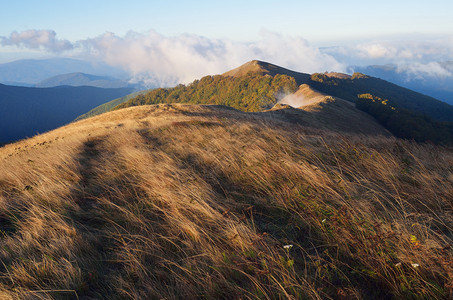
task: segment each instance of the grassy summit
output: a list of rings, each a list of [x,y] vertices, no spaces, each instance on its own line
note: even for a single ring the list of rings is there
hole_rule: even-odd
[[[305,126],[278,117],[280,112],[246,113],[225,107],[172,104],[161,104],[122,109],[77,122],[45,134],[0,148],[0,221],[2,233],[0,240],[0,298],[5,299],[163,299],[220,299],[288,299],[356,299],[447,298],[453,296],[452,236],[453,152],[448,148],[405,141],[390,137],[342,133]]]

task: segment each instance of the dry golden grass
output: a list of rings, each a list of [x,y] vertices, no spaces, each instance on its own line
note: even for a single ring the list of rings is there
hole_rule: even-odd
[[[176,105],[158,105],[128,108],[81,121],[39,136],[0,148],[0,222],[2,233],[0,244],[0,297],[7,299],[178,299],[219,298],[238,299],[323,299],[452,298],[453,279],[452,246],[453,153],[451,149],[402,141],[395,138],[340,134],[303,127],[255,114],[248,114],[221,107]]]

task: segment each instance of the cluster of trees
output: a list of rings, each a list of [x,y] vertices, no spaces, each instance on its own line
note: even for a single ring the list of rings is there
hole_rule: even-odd
[[[412,112],[408,110],[395,107],[389,100],[385,99],[367,93],[358,95],[356,102],[356,107],[361,110],[375,117],[380,123],[397,137],[408,139],[412,139],[418,142],[432,142],[438,144],[453,144],[453,122],[442,122],[436,121],[425,115]]]
[[[310,76],[311,81],[317,83],[325,85],[331,85],[338,86],[339,84],[339,79],[333,77],[329,77],[327,74],[319,73],[315,73]]]
[[[298,86],[294,78],[286,75],[282,75],[278,74],[274,76],[248,73],[246,76],[235,77],[218,75],[214,76],[206,76],[187,85],[179,85],[173,88],[159,88],[137,97],[115,107],[116,109],[140,105],[164,103],[216,104],[217,105],[226,105],[243,111],[254,112],[270,108],[277,102],[279,96],[295,92]]]

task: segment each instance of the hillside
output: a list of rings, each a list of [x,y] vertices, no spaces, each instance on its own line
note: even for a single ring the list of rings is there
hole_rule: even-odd
[[[393,106],[399,108],[426,115],[438,121],[453,121],[453,106],[433,98],[402,87],[391,83],[384,80],[358,73],[349,78],[340,78],[321,73],[316,73],[311,75],[311,80],[309,84],[316,89],[328,94],[334,96],[353,102],[356,100],[358,95],[368,93],[381,98],[388,99]]]
[[[189,86],[181,85],[172,89],[160,89],[149,91],[140,91],[106,103],[77,118],[79,120],[100,114],[110,110],[118,103],[118,108],[126,107],[132,104],[175,103],[195,103],[226,104],[242,110],[261,111],[267,111],[271,117],[305,126],[343,132],[390,136],[390,133],[367,114],[355,108],[353,104],[347,101],[329,96],[314,90],[304,83],[296,90],[294,81],[284,77],[279,76],[272,80],[269,75],[249,75],[239,77],[207,76]],[[311,106],[295,105],[289,102],[289,98],[296,102],[301,99],[309,100]],[[283,98],[279,103],[290,104],[299,109],[293,109],[279,105],[270,106],[277,101],[278,97]],[[296,93],[289,93],[295,89]],[[131,98],[133,102],[127,103]],[[262,100],[268,96],[268,100]]]
[[[44,88],[33,88],[10,86],[0,84],[0,143],[12,141],[32,136],[39,132],[44,132],[58,127],[73,121],[75,118],[97,106],[113,99],[129,94],[133,90],[129,88],[111,89],[106,89],[91,87],[66,87]]]
[[[303,83],[295,93],[287,95],[273,108],[274,111],[286,104],[298,109],[289,109],[283,107],[287,114],[298,117],[305,126],[323,129],[328,129],[337,132],[359,133],[369,135],[379,135],[390,136],[391,134],[377,122],[375,118],[355,107],[353,103],[345,100],[327,95],[316,90]]]
[[[297,91],[292,94],[286,95],[283,99],[278,102],[281,104],[287,104],[295,108],[305,109],[309,111],[312,110],[311,107],[319,106],[321,102],[325,102],[325,100],[329,95],[320,92],[314,89],[307,84],[303,84],[299,86]],[[351,107],[351,102],[347,104]]]
[[[453,121],[453,106],[428,96],[413,91],[381,79],[357,73],[353,76],[339,73],[316,73],[311,75],[293,71],[268,63],[254,60],[223,74],[225,76],[241,77],[247,74],[257,74],[274,76],[278,74],[285,75],[294,78],[298,85],[306,84],[326,94],[354,102],[359,94],[371,93],[375,96],[387,99],[396,107],[428,115],[432,118],[441,121]]]
[[[207,76],[186,86],[180,85],[174,88],[151,91],[147,94],[141,95],[122,104],[117,108],[122,108],[137,105],[163,103],[172,103],[176,102],[198,104],[218,104],[227,105],[245,111],[259,111],[277,103],[282,94],[282,90],[287,89],[283,95],[297,91],[295,84],[287,84],[279,89],[273,79],[283,80],[287,82],[292,80],[298,85],[307,84],[313,88],[328,95],[337,97],[355,103],[358,95],[368,93],[374,96],[389,100],[392,105],[399,108],[426,115],[438,121],[446,121],[451,122],[453,118],[453,106],[433,98],[396,85],[380,79],[356,73],[352,76],[339,73],[317,73],[310,75],[293,71],[264,62],[254,60],[221,75]],[[245,92],[248,101],[242,101]],[[251,104],[248,102],[258,103],[262,105]],[[253,80],[253,85],[247,84]],[[258,97],[258,99],[249,100],[254,97]],[[269,88],[270,83],[275,84]]]
[[[0,253],[0,298],[5,299],[240,299],[446,299],[453,297],[453,206],[453,150],[448,148],[399,140],[392,137],[340,133],[303,126],[277,118],[275,112],[247,113],[221,106],[161,104],[121,109],[77,122],[39,136],[0,148],[0,222],[2,231]]]
[[[334,117],[321,119],[346,124],[350,121],[357,126],[367,126],[362,122],[357,122],[357,109],[350,108],[344,100],[357,104],[356,108],[372,116],[383,126],[393,134],[401,138],[412,139],[421,142],[432,142],[438,144],[453,144],[453,106],[433,98],[396,85],[386,81],[355,72],[352,76],[340,73],[317,73],[310,75],[296,72],[264,62],[254,60],[221,75],[211,76],[206,76],[188,85],[182,85],[172,88],[152,90],[129,100],[113,108],[118,109],[132,106],[162,103],[178,103],[226,105],[244,111],[261,111],[270,109],[284,97],[291,98],[293,93],[297,92],[302,85],[335,99],[335,104],[348,109],[352,115],[348,115],[334,109],[335,105],[321,105],[316,107],[323,107],[323,115],[327,117],[329,109]],[[363,105],[363,95],[370,95],[371,102],[381,99],[376,103],[367,104]],[[366,122],[371,119],[362,114],[358,119]],[[341,121],[336,117],[339,113],[343,116]],[[336,124],[334,128],[342,128]],[[310,114],[311,119],[316,114]],[[387,111],[390,107],[394,111]]]
[[[102,88],[122,88],[129,87],[128,83],[124,81],[110,77],[106,76],[98,76],[90,74],[81,73],[80,71],[75,73],[71,73],[54,76],[46,79],[37,83],[34,87],[45,87],[68,86],[90,86]]]

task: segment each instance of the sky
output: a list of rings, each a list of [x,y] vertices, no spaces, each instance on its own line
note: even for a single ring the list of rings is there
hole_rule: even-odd
[[[313,42],[328,42],[334,40],[364,38],[400,34],[451,34],[453,29],[453,1],[387,0],[373,1],[339,0],[309,1],[262,0],[240,1],[236,0],[222,1],[178,1],[172,0],[160,1],[130,0],[126,1],[80,0],[76,1],[44,0],[40,1],[32,0],[10,1],[1,0],[5,2],[0,13],[0,35],[7,36],[13,31],[22,31],[32,29],[52,29],[61,37],[73,41],[84,39],[108,32],[113,32],[118,35],[123,35],[130,31],[143,32],[153,29],[164,35],[178,35],[184,33],[192,33],[211,38],[226,38],[245,41],[256,40],[262,29],[290,35],[300,35]]]
[[[355,0],[293,1],[287,0],[211,1],[95,0],[88,1],[34,0],[9,1],[1,0],[3,4],[0,13],[0,64],[20,58],[65,57],[80,57],[102,61],[127,70],[136,77],[162,76],[159,80],[187,82],[203,74],[221,72],[252,59],[262,59],[304,72],[329,71],[346,71],[349,65],[398,63],[402,65],[415,64],[426,66],[434,62],[453,60],[453,1],[449,0],[401,0],[359,1]]]

